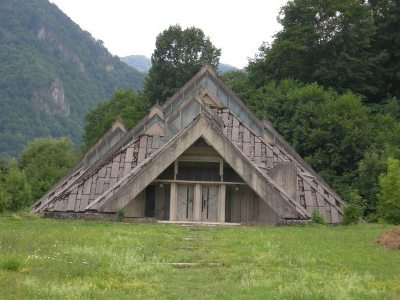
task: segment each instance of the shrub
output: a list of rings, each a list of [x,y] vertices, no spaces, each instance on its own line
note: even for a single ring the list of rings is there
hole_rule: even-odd
[[[121,209],[117,211],[117,219],[118,221],[122,221],[122,219],[123,219],[125,215],[125,211],[122,209]]]
[[[361,207],[357,205],[352,203],[353,204],[349,204],[345,205],[344,210],[343,224],[347,225],[352,224],[357,224],[362,215],[362,211]]]
[[[392,158],[388,158],[387,163],[387,173],[380,176],[379,183],[381,191],[378,195],[379,207],[379,213],[382,218],[386,221],[390,223],[396,224],[400,224],[400,161],[396,159]]]
[[[363,215],[367,207],[367,203],[365,199],[359,195],[358,190],[354,189],[348,189],[345,194],[346,205],[344,207],[344,211],[343,224],[347,225],[352,224],[357,224],[359,220]]]
[[[312,219],[313,223],[318,224],[326,224],[326,222],[324,218],[317,209],[313,210],[312,215]]]

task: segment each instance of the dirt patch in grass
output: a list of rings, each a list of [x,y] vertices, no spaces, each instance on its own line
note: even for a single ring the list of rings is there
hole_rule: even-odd
[[[400,226],[398,226],[391,230],[385,232],[381,234],[378,238],[376,242],[382,244],[386,248],[392,249],[396,249],[400,250]]]

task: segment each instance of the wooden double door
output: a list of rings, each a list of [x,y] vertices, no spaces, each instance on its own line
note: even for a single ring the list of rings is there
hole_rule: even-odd
[[[177,188],[177,220],[180,221],[193,221],[193,217],[194,197],[194,185],[178,185]]]
[[[218,221],[219,185],[205,185],[183,184],[179,184],[177,188],[177,220],[182,221],[193,221],[216,222]]]

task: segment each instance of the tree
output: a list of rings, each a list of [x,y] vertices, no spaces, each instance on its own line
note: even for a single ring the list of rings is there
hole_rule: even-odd
[[[371,41],[374,36],[375,30],[374,22],[368,6],[359,0],[294,0],[289,2],[281,9],[278,20],[284,28],[276,34],[275,39],[271,45],[263,44],[260,48],[260,52],[256,58],[249,63],[248,70],[251,82],[260,87],[270,80],[281,80],[287,78],[292,78],[307,83],[316,82],[325,87],[331,87],[341,93],[349,89],[362,95],[373,96],[378,94],[381,90],[381,79],[374,77],[377,66],[381,59],[379,55],[374,55],[371,49]]]
[[[5,187],[5,179],[6,173],[5,175],[4,170],[0,169],[0,213],[4,211],[8,210],[9,204],[9,196]]]
[[[87,113],[85,117],[85,123],[83,137],[84,143],[83,147],[87,149],[103,136],[111,127],[112,123],[120,119],[126,127],[131,128],[145,115],[149,106],[147,100],[141,95],[135,92],[131,89],[124,90],[120,89],[121,90],[116,90],[110,100],[106,101],[100,103]]]
[[[145,86],[144,91],[151,103],[159,102],[163,102],[175,92],[194,75],[197,73],[204,64],[210,64],[215,70],[218,67],[221,50],[216,48],[206,36],[201,29],[193,27],[182,30],[180,25],[174,25],[165,30],[156,37],[156,48],[151,58],[152,66],[145,81]]]
[[[22,152],[18,164],[20,171],[18,171],[23,173],[20,177],[26,176],[25,182],[30,185],[32,198],[25,198],[24,207],[32,204],[31,200],[37,200],[46,192],[63,176],[67,173],[69,169],[73,166],[77,159],[77,153],[73,150],[71,141],[67,138],[53,139],[36,139],[29,143]],[[13,188],[11,185],[9,188]]]
[[[400,161],[396,159],[392,158],[388,158],[387,163],[387,172],[380,177],[379,182],[381,191],[378,195],[379,205],[379,212],[382,217],[388,222],[396,224],[400,224]]]
[[[384,86],[384,95],[389,97],[393,96],[400,100],[400,49],[400,2],[397,0],[368,0],[374,18],[374,22],[376,29],[376,33],[373,42],[373,48],[375,52],[383,57],[382,63],[380,65],[380,74],[383,78]]]
[[[9,170],[5,178],[4,184],[6,193],[3,194],[3,210],[12,211],[18,211],[28,206],[32,203],[34,199],[32,193],[32,186],[28,183],[28,179],[26,173],[15,166],[12,166]]]
[[[363,105],[359,96],[349,92],[341,95],[331,89],[326,89],[316,84],[304,84],[291,80],[283,80],[279,83],[271,82],[251,92],[249,104],[252,109],[260,119],[268,119],[272,124],[295,149],[303,157],[331,184],[340,191],[351,185],[357,174],[358,163],[364,156],[365,151],[375,142],[376,135],[372,119],[367,108]]]
[[[241,100],[246,101],[251,98],[252,92],[253,94],[251,83],[249,82],[248,75],[245,71],[241,70],[233,70],[220,74],[220,75],[223,80],[241,99]]]
[[[376,213],[377,207],[378,206],[377,195],[380,191],[379,182],[379,177],[386,169],[386,165],[385,160],[382,155],[381,151],[374,148],[366,151],[363,158],[359,163],[357,171],[357,178],[355,184],[361,194],[367,201],[366,213]]]

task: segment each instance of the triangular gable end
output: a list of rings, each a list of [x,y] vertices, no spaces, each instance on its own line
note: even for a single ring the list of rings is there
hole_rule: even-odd
[[[251,190],[274,210],[282,219],[309,219],[313,210],[317,209],[326,219],[328,223],[339,223],[343,212],[340,207],[343,202],[320,177],[301,158],[270,125],[259,121],[243,103],[223,82],[209,66],[205,66],[161,107],[157,104],[152,108],[147,116],[123,136],[107,151],[90,163],[86,160],[75,168],[75,175],[60,183],[33,207],[33,211],[76,212],[94,211],[101,213],[114,213],[133,200],[133,196],[143,192],[163,170],[168,167],[168,160],[159,160],[159,157],[167,156],[175,160],[198,138],[203,137],[244,180]],[[189,196],[193,194],[193,198],[197,201],[200,193],[198,183],[195,192],[187,189],[188,203],[193,200]],[[227,192],[226,200],[237,199]],[[184,148],[181,142],[182,138],[187,140]],[[146,197],[151,198],[154,193],[149,191]],[[225,191],[221,190],[218,195],[224,195]],[[171,197],[176,197],[171,189]],[[216,193],[213,189],[209,194]]]
[[[249,187],[279,215],[283,219],[308,219],[309,217],[303,209],[292,200],[269,178],[264,175],[251,164],[227,139],[220,130],[215,130],[215,124],[211,121],[210,116],[206,117],[206,113],[201,113],[199,117],[180,133],[158,150],[156,154],[150,159],[139,166],[139,170],[133,170],[134,176],[128,176],[126,182],[121,183],[121,186],[116,193],[110,192],[113,195],[106,194],[96,200],[86,209],[93,209],[108,213],[117,211],[123,208],[138,195],[149,185],[166,169],[175,161],[196,141],[201,138],[207,141],[217,152],[239,175]]]

